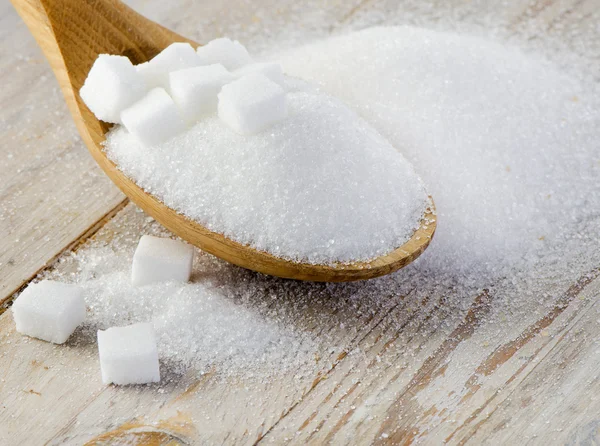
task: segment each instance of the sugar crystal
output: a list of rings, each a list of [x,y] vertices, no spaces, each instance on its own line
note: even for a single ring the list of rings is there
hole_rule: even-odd
[[[132,266],[132,284],[136,286],[145,285],[149,283],[165,281],[171,281],[186,282],[189,280],[192,268],[194,251],[192,246],[181,241],[147,235],[143,235],[140,240],[133,257]]]
[[[126,109],[121,114],[121,121],[130,134],[146,146],[153,146],[161,143],[185,131],[186,126],[182,117],[173,100],[163,88],[154,88],[147,93],[144,97]]]
[[[86,310],[83,295],[83,291],[79,286],[47,280],[31,284],[19,295],[12,307],[13,316],[18,332],[47,341],[59,344],[64,343],[78,326],[85,320]]]
[[[122,327],[112,327],[105,330],[99,330],[97,334],[102,380],[104,384],[112,383],[121,385],[150,383],[160,381],[158,354],[154,330],[150,323],[139,323]]]
[[[229,127],[240,134],[249,135],[257,133],[284,119],[287,113],[287,104],[285,91],[279,85],[260,73],[250,73],[224,86],[218,96],[218,115]]]
[[[200,61],[195,51],[189,43],[176,42],[170,45],[148,62],[137,65],[136,68],[145,81],[148,88],[152,88],[161,87],[168,90],[169,86],[169,73],[175,71],[200,65]]]
[[[172,97],[182,114],[188,122],[193,123],[200,119],[203,115],[216,112],[218,103],[217,96],[223,86],[234,79],[233,75],[220,64],[210,65],[190,68],[169,73],[169,80],[170,90]]]
[[[142,97],[147,92],[147,85],[127,57],[114,55],[100,54],[94,63],[80,91],[81,98],[98,119],[112,123],[120,123],[120,112]]]
[[[250,55],[244,46],[237,41],[233,41],[228,38],[217,38],[196,49],[201,65],[222,64],[229,70],[234,70],[252,62]]]
[[[233,74],[239,77],[242,77],[248,74],[255,73],[259,73],[263,75],[279,85],[284,86],[285,84],[285,79],[282,68],[281,64],[277,63],[269,62],[262,63],[255,63],[249,64],[241,68],[234,71]]]

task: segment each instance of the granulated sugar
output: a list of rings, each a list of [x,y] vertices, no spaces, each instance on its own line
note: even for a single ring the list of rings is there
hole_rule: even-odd
[[[476,334],[481,344],[469,339],[462,343],[487,354],[560,304],[565,289],[600,264],[600,161],[599,157],[600,125],[597,89],[519,50],[469,36],[404,27],[371,29],[323,41],[293,51],[282,59],[288,72],[319,84],[364,117],[416,166],[428,184],[438,209],[438,231],[429,249],[417,261],[394,274],[366,282],[343,284],[320,284],[281,280],[246,271],[204,254],[198,257],[190,285],[159,284],[137,289],[129,287],[130,258],[141,234],[164,235],[155,223],[144,222],[142,212],[124,211],[109,223],[107,234],[118,234],[109,242],[96,241],[69,258],[79,267],[75,274],[55,273],[54,279],[78,283],[89,291],[89,337],[94,338],[96,328],[152,320],[157,328],[160,359],[179,372],[216,370],[220,373],[262,377],[288,370],[310,371],[326,365],[316,365],[315,357],[355,351],[362,336],[378,324],[391,328],[394,344],[386,343],[387,361],[397,358],[390,352],[396,349],[402,362],[382,366],[412,368],[414,355],[422,348],[421,338],[449,335],[485,288],[490,308],[482,312]],[[222,135],[221,149],[250,158],[252,151],[230,148],[238,141]],[[461,376],[473,369],[449,358],[447,376]],[[159,190],[175,196],[180,188],[168,182]],[[164,162],[180,159],[194,160],[195,154],[174,154]],[[118,161],[124,165],[133,163],[134,154]],[[230,163],[225,163],[226,175],[234,175]],[[217,124],[206,121],[206,129]]]
[[[79,284],[83,290],[88,311],[83,334],[93,340],[98,330],[141,322],[151,322],[156,333],[159,356],[168,375],[182,375],[191,369],[195,375],[217,370],[221,376],[244,374],[248,378],[255,373],[264,378],[284,370],[294,370],[299,374],[308,366],[313,365],[318,346],[308,337],[285,327],[282,323],[242,304],[234,293],[217,278],[203,277],[201,271],[211,271],[214,260],[201,255],[194,269],[200,273],[192,283],[165,282],[135,287],[131,282],[131,262],[135,245],[134,239],[112,241],[109,245],[95,243],[65,259],[73,264],[77,271],[75,275],[62,273],[54,277]],[[155,222],[156,231],[161,231]]]
[[[155,283],[135,288],[131,283],[131,261],[141,233],[164,237],[170,234],[156,222],[131,204],[103,228],[97,239],[90,240],[76,252],[63,255],[58,262],[58,267],[43,274],[44,278],[78,284],[83,290],[88,312],[83,328],[73,336],[72,345],[96,343],[97,330],[143,322],[151,322],[156,332],[163,381],[177,380],[183,375],[195,377],[210,371],[220,378],[243,377],[245,384],[255,380],[261,382],[285,373],[297,378],[306,377],[312,382],[315,372],[329,367],[341,353],[353,351],[346,339],[358,339],[384,315],[390,318],[390,311],[398,306],[398,298],[411,294],[412,284],[397,276],[389,276],[376,280],[343,284],[302,282],[286,280],[255,273],[235,266],[197,250],[191,283]],[[411,299],[406,299],[404,306],[418,305]]]
[[[502,275],[513,269],[544,260],[594,216],[600,204],[598,134],[600,119],[594,99],[577,80],[563,74],[551,65],[513,48],[474,37],[411,27],[380,27],[333,38],[297,49],[282,57],[284,68],[288,73],[317,83],[330,93],[342,99],[381,132],[412,162],[423,177],[436,203],[439,219],[436,237],[423,261],[438,271]]]
[[[123,128],[115,128],[107,137],[106,150],[109,157],[139,185],[175,210],[232,239],[285,258],[316,263],[347,262],[370,259],[387,253],[406,242],[418,226],[428,202],[424,186],[410,164],[375,130],[336,99],[320,94],[304,83],[292,82],[287,87],[288,116],[267,130],[246,137],[233,131],[213,114],[205,117],[189,130],[159,145],[146,148]]]

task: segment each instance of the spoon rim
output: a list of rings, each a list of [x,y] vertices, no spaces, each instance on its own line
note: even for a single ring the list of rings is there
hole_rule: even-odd
[[[391,273],[411,263],[422,254],[429,245],[437,228],[437,219],[435,205],[432,197],[428,196],[429,201],[417,228],[406,242],[388,253],[366,261],[321,263],[312,263],[287,259],[253,247],[248,244],[243,244],[220,233],[208,229],[198,222],[172,209],[161,200],[145,190],[120,170],[116,164],[105,154],[101,141],[95,147],[95,153],[103,159],[98,163],[109,177],[125,194],[129,198],[152,217],[176,235],[202,250],[239,266],[266,274],[289,279],[330,282],[340,282],[370,279]]]
[[[220,233],[208,229],[198,222],[176,211],[168,206],[157,197],[146,191],[123,172],[119,168],[107,155],[104,149],[106,135],[113,125],[100,120],[92,113],[82,100],[76,87],[71,84],[79,118],[78,127],[83,127],[85,136],[84,141],[95,160],[111,180],[129,198],[148,214],[172,232],[193,245],[209,253],[236,265],[262,273],[289,279],[323,282],[344,282],[370,279],[391,273],[411,263],[423,253],[431,241],[437,228],[435,205],[432,196],[428,196],[429,201],[417,228],[406,242],[386,254],[366,261],[321,263],[299,262],[284,258],[239,242]],[[92,123],[98,125],[94,132]]]

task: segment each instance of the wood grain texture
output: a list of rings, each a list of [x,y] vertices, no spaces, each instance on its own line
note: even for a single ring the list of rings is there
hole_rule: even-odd
[[[135,432],[153,430],[157,435],[170,434],[188,443],[231,443],[252,444],[267,431],[311,390],[345,355],[335,352],[321,358],[311,374],[301,375],[294,369],[277,375],[264,382],[220,377],[216,370],[199,378],[191,372],[189,376],[177,376],[163,366],[163,385],[120,387],[102,385],[98,367],[97,346],[77,332],[64,348],[15,334],[11,313],[0,315],[0,376],[4,381],[0,391],[0,401],[6,401],[7,408],[16,405],[24,398],[23,412],[0,411],[0,443],[10,440],[20,443],[32,436],[32,432],[21,428],[35,410],[35,422],[53,409],[57,399],[62,402],[56,407],[57,417],[47,417],[33,435],[52,444],[79,444],[112,436],[118,437]],[[300,330],[327,331],[343,352],[349,352],[375,326],[385,317],[387,308],[375,313],[367,301],[339,308],[337,301],[326,294],[322,297],[313,299],[313,306],[302,311],[292,322]],[[138,231],[148,231],[147,216],[130,205],[93,236],[97,243],[108,242],[116,237],[126,240],[130,249],[134,249]],[[278,299],[279,311],[294,313],[297,303],[292,297]],[[256,307],[272,304],[272,297],[267,293],[256,297]],[[310,316],[312,312],[336,318],[333,325],[320,323],[321,317]],[[267,280],[259,275],[248,272],[241,282]],[[64,273],[72,271],[73,265],[66,261],[58,264],[56,269]],[[179,430],[173,426],[173,417],[187,420]],[[43,360],[48,369],[37,371],[37,361]],[[33,389],[36,393],[20,393],[17,389]],[[224,270],[238,268],[223,263]],[[397,296],[398,305],[404,298]]]
[[[97,167],[81,143],[62,97],[46,64],[29,33],[8,2],[1,2],[0,7],[0,77],[4,84],[0,91],[0,223],[0,304],[10,296],[56,256],[89,230],[125,198]]]
[[[79,92],[93,63],[100,53],[117,54],[129,57],[132,62],[139,63],[147,61],[173,42],[185,41],[197,44],[141,16],[117,0],[82,1],[78,0],[12,0],[13,4],[33,34],[53,69],[79,131],[91,154],[110,179],[134,202],[175,234],[206,251],[233,264],[266,274],[292,279],[331,282],[349,281],[369,279],[394,272],[417,259],[430,243],[436,228],[434,201],[425,212],[419,227],[408,241],[387,254],[365,262],[326,264],[314,264],[290,261],[237,242],[210,230],[173,210],[145,191],[120,171],[104,153],[102,145],[109,126],[95,117],[83,102]]]
[[[497,330],[497,321],[492,314],[501,307],[493,303],[495,297],[484,294],[475,299],[458,321],[450,317],[442,306],[425,311],[420,322],[411,328],[398,331],[393,327],[389,333],[375,332],[361,347],[367,357],[354,362],[347,358],[301,404],[269,433],[268,437],[275,445],[287,438],[293,438],[293,444],[342,444],[359,438],[366,443],[416,444],[481,444],[491,437],[498,439],[488,444],[521,444],[522,429],[513,429],[510,425],[521,417],[504,412],[497,425],[487,423],[495,408],[511,400],[511,395],[519,396],[519,386],[534,369],[555,369],[557,358],[548,354],[564,336],[592,307],[600,294],[600,282],[596,271],[565,292],[557,295],[555,306],[542,316],[532,312],[519,318],[509,318],[496,343],[490,342],[490,333]],[[544,406],[547,397],[562,401],[550,389],[553,384],[545,382],[542,375],[541,381],[529,384],[539,390],[539,405]],[[452,330],[443,333],[436,332],[434,321],[455,321]],[[549,440],[553,436],[542,422],[530,430]],[[528,414],[527,418],[537,418],[525,404],[518,410]],[[586,363],[586,369],[572,366],[585,375],[593,372]],[[597,420],[597,415],[585,412],[588,420]],[[573,387],[576,383],[563,374],[564,380]],[[578,435],[572,430],[563,436]],[[563,419],[563,425],[568,425],[571,420]],[[501,306],[508,313],[512,309]]]
[[[339,308],[329,307],[326,301],[316,301],[298,314],[297,322],[318,333],[325,331],[346,353],[322,359],[324,365],[311,376],[298,381],[287,375],[248,392],[245,382],[222,382],[208,375],[204,381],[185,376],[164,387],[164,394],[153,388],[101,388],[95,348],[74,342],[63,349],[15,335],[10,312],[0,316],[0,444],[78,444],[125,440],[132,444],[280,444],[284,442],[316,444],[491,444],[592,444],[600,442],[597,391],[598,340],[600,335],[598,302],[600,283],[594,270],[567,289],[550,290],[545,306],[536,299],[500,306],[492,293],[481,293],[457,309],[441,294],[418,300],[411,294],[390,299],[389,306],[364,314],[348,303]],[[598,48],[598,58],[589,59],[590,67],[599,67],[598,1],[567,1],[463,2],[432,2],[422,7],[439,8],[441,18],[455,17],[462,27],[500,19],[527,42],[538,39],[540,26],[574,52]],[[135,7],[202,41],[220,34],[239,35],[241,26],[259,28],[263,24],[279,23],[281,29],[268,28],[274,35],[289,33],[302,22],[302,15],[285,16],[298,10],[294,2],[278,1],[269,12],[242,1],[237,9],[227,2],[190,3],[143,2]],[[317,2],[305,14],[323,14],[322,28],[313,29],[315,36],[365,21],[364,13],[375,12],[371,24],[418,23],[419,11],[412,15],[396,1],[373,1],[361,2]],[[122,227],[108,223],[95,237],[130,237],[144,230],[143,217],[130,206],[115,218],[131,220]],[[314,314],[338,314],[344,328],[311,322]],[[33,144],[26,152],[42,153],[42,149]],[[85,213],[88,203],[78,202],[79,212]],[[25,153],[10,169],[26,161]],[[71,231],[72,242],[82,232]],[[256,37],[255,46],[260,47],[262,37]]]

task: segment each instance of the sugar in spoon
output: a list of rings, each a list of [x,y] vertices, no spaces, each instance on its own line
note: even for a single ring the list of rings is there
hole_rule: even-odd
[[[436,228],[436,219],[433,204],[425,213],[419,227],[408,241],[390,253],[365,262],[343,263],[323,265],[290,261],[239,243],[220,234],[209,230],[198,223],[178,213],[144,190],[123,174],[106,155],[102,144],[111,125],[98,120],[81,100],[79,92],[93,63],[100,54],[116,54],[126,56],[135,64],[146,62],[173,42],[187,42],[195,46],[198,44],[140,15],[118,0],[10,0],[31,31],[52,67],[81,136],[93,158],[108,176],[134,203],[176,235],[205,251],[236,265],[263,273],[291,279],[340,282],[367,279],[387,274],[406,266],[418,257],[428,247]]]

